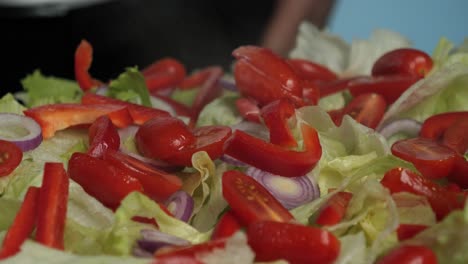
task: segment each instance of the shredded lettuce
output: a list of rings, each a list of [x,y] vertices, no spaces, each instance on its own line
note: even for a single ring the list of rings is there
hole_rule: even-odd
[[[125,72],[119,75],[117,79],[111,81],[108,92],[109,96],[122,100],[141,104],[145,106],[151,107],[152,106],[148,89],[146,85],[144,77],[137,67],[128,67]]]
[[[239,114],[235,106],[235,102],[239,97],[239,95],[233,94],[226,94],[218,98],[217,98],[203,108],[201,112],[197,121],[197,126],[214,125],[232,125],[239,122],[243,119]]]
[[[0,113],[11,113],[21,115],[23,115],[23,111],[27,109],[25,107],[17,101],[11,93],[9,93],[0,98]]]

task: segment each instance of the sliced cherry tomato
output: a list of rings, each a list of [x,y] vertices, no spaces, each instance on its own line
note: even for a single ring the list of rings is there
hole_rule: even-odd
[[[399,241],[405,240],[411,238],[424,230],[428,228],[428,226],[427,225],[413,224],[400,224],[398,228],[397,229],[397,236]]]
[[[224,142],[230,137],[231,133],[230,127],[224,126],[205,126],[196,128],[192,130],[179,119],[172,117],[164,117],[162,118],[156,118],[149,121],[142,125],[137,132],[135,137],[137,146],[140,152],[145,156],[156,159],[160,159],[174,165],[191,166],[191,158],[194,153],[200,151],[206,151],[211,159],[217,159],[224,153]],[[154,135],[158,135],[156,138]]]
[[[152,118],[163,116],[169,116],[170,114],[163,110],[158,109],[132,103],[104,96],[91,93],[86,93],[82,96],[81,103],[85,105],[105,104],[126,106],[132,119],[134,124],[140,125]]]
[[[222,94],[222,88],[218,84],[219,79],[223,76],[224,72],[221,66],[213,66],[209,68],[208,67],[209,73],[208,77],[205,81],[201,86],[193,103],[191,109],[193,120],[197,120],[199,114],[202,109],[209,103]]]
[[[235,103],[238,111],[243,118],[248,121],[253,122],[260,123],[261,121],[260,109],[257,104],[256,102],[249,98],[243,97],[238,98]]]
[[[302,105],[302,89],[301,80],[287,62],[279,56],[268,49],[254,46],[241,46],[233,51],[233,55],[237,60],[234,67],[234,75],[236,83],[241,95],[253,98],[262,106],[280,98],[286,97],[290,99],[297,105]]]
[[[356,77],[351,77],[338,79],[333,81],[325,82],[318,82],[314,83],[319,87],[319,93],[321,97],[324,97],[335,93],[340,92],[348,88],[349,83],[355,80],[364,77],[362,76],[354,76]]]
[[[464,208],[465,198],[457,192],[452,192],[428,179],[417,174],[407,169],[395,168],[386,173],[381,181],[382,185],[389,189],[391,193],[407,192],[426,197],[435,213],[438,220],[440,220],[452,211],[454,210]]]
[[[440,139],[444,133],[446,129],[456,122],[458,120],[462,118],[468,118],[468,111],[461,111],[459,112],[448,112],[434,115],[425,120],[422,125],[419,136],[426,138],[435,139]]]
[[[209,77],[212,74],[213,66],[210,66],[196,71],[192,73],[188,76],[180,83],[179,82],[178,88],[185,90],[185,89],[189,89],[201,86]]]
[[[111,164],[123,172],[131,176],[139,181],[143,187],[145,194],[157,201],[165,201],[168,197],[181,188],[182,182],[180,178],[176,176],[156,169],[137,159],[115,150],[109,150],[104,153],[103,159]]]
[[[254,179],[239,171],[230,170],[224,173],[222,177],[222,191],[224,197],[230,206],[232,211],[243,225],[247,225],[259,221],[268,220],[282,222],[288,222],[294,219],[290,212],[266,189]]]
[[[430,56],[423,51],[411,48],[400,48],[388,52],[384,54],[379,58],[375,62],[372,69],[372,75],[375,76],[387,75],[400,74],[406,74],[415,76],[420,77],[424,77],[432,68],[433,62]]]
[[[284,147],[290,148],[297,147],[297,143],[289,127],[288,121],[290,117],[294,115],[295,111],[294,105],[288,99],[284,98],[283,99],[275,100],[261,108],[261,115],[266,126],[268,127],[270,136],[270,142],[277,145]]]
[[[100,104],[92,105],[70,104],[64,103],[66,104],[57,104],[45,105],[28,109],[23,113],[33,119],[41,125],[43,138],[46,139],[54,136],[55,132],[73,126],[93,123],[98,117],[106,115],[111,119],[112,123],[118,127],[125,127],[131,124],[132,120],[126,107],[125,106],[108,104],[104,105]]]
[[[44,245],[54,248],[64,250],[64,235],[69,189],[69,178],[62,163],[58,163],[46,162],[44,168],[43,180],[40,190],[38,203],[37,216],[36,241]]]
[[[377,261],[376,264],[396,264],[394,263],[403,264],[438,264],[437,257],[432,250],[424,246],[420,245],[402,245],[392,250],[384,256]]]
[[[423,176],[432,179],[442,178],[448,176],[453,169],[456,157],[456,153],[451,149],[430,139],[420,138],[412,138],[398,141],[392,145],[391,150],[394,155],[413,164]]]
[[[231,138],[227,143],[225,153],[241,161],[274,174],[289,177],[295,177],[304,175],[312,170],[321,157],[322,151],[318,135],[315,129],[303,123],[301,128],[303,136],[304,146],[304,151],[295,151],[286,149],[274,144],[272,144],[237,129]]]
[[[465,158],[465,157],[461,155],[457,155],[457,156],[455,160],[453,169],[449,175],[448,176],[448,180],[451,182],[455,183],[460,187],[466,189],[468,189],[468,162]]]
[[[12,171],[18,167],[21,161],[23,156],[23,152],[22,151],[18,146],[11,142],[3,140],[0,139],[0,177],[9,175]]]
[[[343,109],[334,109],[336,110],[331,110],[327,112],[332,120],[336,126],[340,126],[342,121],[343,115]]]
[[[223,249],[226,244],[226,239],[217,239],[215,240],[210,240],[206,242],[198,244],[187,246],[178,246],[166,247],[160,250],[156,251],[155,255],[157,262],[155,263],[179,263],[183,264],[188,263],[188,264],[195,263],[203,263],[197,258],[210,253],[217,249]],[[169,260],[173,260],[175,262],[169,262]],[[163,260],[165,262],[159,262]],[[201,262],[195,262],[199,260]]]
[[[223,238],[227,238],[231,236],[242,228],[241,224],[235,215],[231,210],[229,210],[221,216],[213,231],[211,238],[213,240]]]
[[[333,195],[320,210],[318,216],[315,221],[316,224],[325,226],[334,225],[338,223],[342,220],[346,213],[347,208],[349,203],[352,198],[353,194],[349,192],[341,191]]]
[[[462,117],[455,122],[446,129],[443,135],[442,140],[442,144],[449,147],[458,153],[458,154],[463,155],[467,152],[468,148],[468,116],[466,117]]]
[[[386,101],[381,95],[373,93],[366,94],[362,94],[354,98],[348,103],[343,110],[342,115],[349,115],[359,123],[373,129],[377,127],[381,120],[385,112],[387,105]]]
[[[176,86],[183,81],[186,75],[186,70],[184,65],[179,61],[173,58],[163,58],[158,60],[144,69],[142,71],[148,90],[152,92],[159,91],[172,88]]]
[[[397,100],[403,92],[407,90],[410,86],[417,82],[421,78],[416,76],[408,75],[384,75],[386,76],[368,77],[364,77],[358,78],[349,82],[348,87],[351,94],[356,97],[362,94],[371,93],[376,93],[382,95],[387,103],[391,104]]]
[[[89,155],[77,152],[72,155],[68,164],[68,171],[70,178],[80,184],[87,193],[94,197],[106,206],[112,209],[117,208],[120,204],[121,200],[133,191],[137,191],[144,193],[141,183],[136,179],[111,164],[110,162],[89,156]]]
[[[302,59],[287,59],[287,61],[291,66],[298,76],[304,80],[315,81],[319,80],[320,81],[333,81],[338,78],[336,74],[332,71],[326,67],[317,63],[308,60]]]
[[[101,157],[106,150],[110,149],[114,150],[118,150],[120,146],[120,138],[118,132],[116,128],[112,123],[110,119],[106,116],[102,116],[97,118],[90,127],[88,131],[89,143],[88,154],[94,157]]]
[[[74,59],[75,60],[74,65],[75,78],[79,85],[82,90],[86,91],[94,87],[97,87],[103,84],[100,81],[93,79],[89,73],[90,68],[92,63],[92,54],[93,50],[91,45],[87,40],[82,40],[77,48],[75,52]]]
[[[32,233],[35,227],[38,203],[39,195],[39,188],[35,187],[29,187],[27,191],[23,202],[19,210],[16,215],[14,220],[12,224],[9,228],[3,240],[2,245],[0,249],[0,260],[7,258],[14,255],[21,250],[20,248],[23,243]]]
[[[270,221],[263,221],[250,224],[247,229],[248,242],[255,253],[256,261],[271,261],[283,259],[290,263],[301,264],[308,264],[312,263],[321,264],[334,263],[340,252],[340,241],[330,232],[319,228],[291,223],[285,223]]]

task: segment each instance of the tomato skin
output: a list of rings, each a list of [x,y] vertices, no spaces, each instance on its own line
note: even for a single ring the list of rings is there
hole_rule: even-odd
[[[342,220],[346,213],[347,208],[351,199],[352,199],[353,194],[349,192],[342,191],[338,192],[332,196],[320,210],[319,214],[315,221],[316,224],[323,225],[334,225],[338,223]]]
[[[399,241],[405,240],[411,238],[424,230],[428,228],[429,227],[425,225],[413,224],[400,224],[398,228],[397,229],[397,236]]]
[[[267,220],[282,222],[288,222],[294,219],[290,212],[267,190],[254,179],[239,171],[231,170],[224,173],[222,177],[222,192],[232,211],[243,225],[247,225],[255,222]]]
[[[175,87],[181,82],[182,82],[186,75],[186,70],[184,65],[179,61],[177,59],[168,57],[169,58],[163,58],[156,61],[142,70],[143,75],[148,89],[151,92],[159,91]]]
[[[212,240],[224,238],[227,238],[231,236],[242,228],[242,226],[235,215],[231,210],[229,210],[221,216],[213,231],[211,238]]]
[[[200,70],[196,71],[185,77],[183,81],[179,83],[178,88],[184,90],[193,88],[197,87],[201,85],[207,80],[210,75],[212,70],[211,67],[207,67]]]
[[[191,108],[191,115],[194,122],[198,119],[198,116],[201,110],[209,103],[222,94],[222,88],[218,84],[219,79],[221,78],[224,73],[222,67],[218,66],[212,66],[206,69],[209,73],[206,80],[201,86],[195,98]]]
[[[261,121],[260,109],[257,104],[257,103],[252,100],[252,99],[244,97],[241,97],[236,100],[235,104],[238,111],[242,117],[246,120],[251,122],[260,123]]]
[[[261,115],[266,126],[268,127],[270,135],[270,142],[277,145],[288,148],[297,147],[297,143],[289,127],[288,120],[295,112],[295,107],[288,99],[284,98],[282,99],[276,100],[262,107],[261,111]]]
[[[443,135],[442,140],[442,144],[449,147],[461,155],[464,155],[468,148],[468,117],[461,117],[455,122],[446,129]]]
[[[432,68],[433,62],[430,56],[424,52],[420,50],[409,48],[400,48],[388,52],[381,56],[374,64],[372,70],[372,75],[375,76],[387,75],[400,74],[406,74],[415,76],[420,77],[424,77]]]
[[[90,127],[88,131],[89,143],[88,154],[95,157],[101,157],[102,155],[107,149],[118,150],[120,146],[120,138],[117,130],[110,120],[107,116],[102,116],[97,118]]]
[[[64,250],[64,237],[67,206],[69,191],[69,178],[62,163],[58,163],[46,162],[44,168],[44,172],[43,179],[38,200],[36,236],[35,240],[42,244],[54,248]]]
[[[465,157],[461,155],[457,155],[453,169],[449,175],[448,176],[448,180],[456,184],[460,187],[466,189],[468,188],[468,162],[465,158]]]
[[[358,96],[362,94],[371,93],[376,93],[382,95],[387,103],[391,104],[397,100],[403,92],[404,92],[412,85],[417,82],[421,78],[415,76],[409,75],[386,75],[382,76],[364,77],[353,80],[348,84],[348,88],[350,92],[354,97]]]
[[[336,74],[332,71],[326,67],[317,63],[304,59],[286,59],[287,63],[291,66],[298,76],[304,80],[315,81],[319,80],[320,81],[333,81],[338,78]]]
[[[206,242],[201,243],[188,246],[176,246],[164,248],[160,250],[156,251],[155,256],[158,261],[155,263],[203,263],[198,261],[197,256],[213,252],[215,250],[224,248],[226,244],[226,239],[217,239],[215,240],[210,240]],[[174,260],[174,262],[159,262],[159,260]],[[176,261],[176,259],[181,259],[185,262]],[[196,261],[198,262],[191,262]]]
[[[103,104],[87,105],[63,103],[65,104],[57,104],[38,106],[24,111],[24,114],[34,119],[41,126],[43,138],[47,139],[54,136],[55,132],[73,126],[93,123],[97,118],[103,115],[107,115],[111,119],[112,123],[118,127],[125,127],[131,124],[132,120],[126,107],[121,105],[107,104]]]
[[[22,151],[18,146],[11,142],[4,140],[0,140],[0,177],[9,175],[12,171],[18,167],[21,162],[23,156],[23,152]]]
[[[464,204],[464,198],[459,193],[450,191],[428,179],[417,174],[407,169],[399,168],[394,168],[386,173],[380,183],[385,187],[390,190],[390,193],[407,192],[426,197],[438,220],[440,220],[452,211],[454,210],[463,208]]]
[[[348,85],[353,81],[360,78],[363,78],[363,76],[354,76],[356,77],[351,77],[338,79],[333,81],[325,82],[317,82],[316,85],[318,85],[319,89],[319,93],[321,97],[324,97],[335,93],[340,92],[348,88]]]
[[[416,263],[421,264],[438,264],[437,257],[434,252],[430,249],[424,246],[416,245],[403,245],[392,250],[376,262],[376,264],[393,264],[397,263],[402,264],[412,264]]]
[[[340,247],[340,241],[331,233],[325,230],[319,228],[291,223],[285,223],[270,221],[263,221],[250,224],[247,229],[248,242],[256,254],[256,261],[272,261],[282,259],[288,260],[290,264],[306,264],[313,263],[322,264],[333,263],[339,255]]]
[[[352,99],[344,108],[342,114],[345,115],[349,115],[359,123],[373,129],[375,129],[381,121],[386,109],[387,104],[383,96],[375,93],[368,93],[366,94],[362,94]]]
[[[393,144],[391,148],[392,154],[402,159],[412,163],[421,173],[424,176],[431,179],[436,179],[448,176],[453,169],[456,157],[456,153],[451,149],[430,139],[420,138],[412,138],[398,141]]]
[[[144,192],[142,185],[138,180],[112,165],[107,161],[95,158],[85,154],[76,152],[71,157],[68,164],[68,173],[71,179],[72,179],[82,186],[87,193],[94,197],[106,206],[112,209],[117,208],[120,204],[121,200],[130,193],[134,191]]]
[[[87,40],[82,40],[77,48],[75,52],[74,59],[74,69],[75,77],[81,89],[85,91],[89,90],[94,87],[97,87],[102,84],[102,83],[97,80],[93,79],[89,73],[90,68],[92,63],[92,54],[93,50],[91,45]]]
[[[237,60],[234,69],[234,75],[236,83],[241,95],[253,98],[262,106],[272,101],[285,97],[290,98],[296,105],[302,105],[302,91],[301,80],[287,62],[278,55],[268,49],[254,46],[241,46],[233,51],[233,55]]]
[[[304,175],[312,170],[322,155],[322,151],[319,139],[316,130],[309,126],[304,124],[301,128],[305,147],[304,151],[295,151],[286,149],[250,135],[240,130],[235,130],[232,136],[227,143],[225,153],[235,158],[260,169],[275,174],[287,177],[295,177]]]
[[[428,138],[433,139],[440,139],[447,128],[449,127],[461,118],[468,118],[468,111],[461,111],[459,112],[448,112],[434,115],[426,119],[423,123],[420,132],[420,137]]]
[[[319,101],[321,95],[320,94],[320,88],[318,84],[318,81],[312,82],[314,81],[308,81],[304,80],[302,81],[303,93],[303,99],[305,104],[308,105],[317,105]]]
[[[34,229],[35,225],[37,212],[39,193],[40,189],[38,187],[34,187],[30,186],[32,187],[28,187],[24,200],[19,210],[16,215],[14,220],[12,224],[9,228],[5,236],[0,249],[0,260],[7,258],[14,255],[21,250],[20,248],[24,241],[30,236]]]

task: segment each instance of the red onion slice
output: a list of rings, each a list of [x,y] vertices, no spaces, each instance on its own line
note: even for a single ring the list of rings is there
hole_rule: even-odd
[[[187,192],[180,190],[173,194],[166,200],[165,204],[168,209],[176,218],[181,220],[187,223],[192,215],[194,207],[194,200]]]
[[[219,85],[224,89],[232,91],[238,91],[238,89],[234,81],[235,80],[224,79],[226,78],[221,78],[219,81]]]
[[[186,246],[190,245],[190,241],[165,233],[161,232],[157,230],[148,229],[144,229],[140,231],[142,238],[137,241],[137,246],[133,249],[133,254],[137,256],[146,257],[150,254],[152,256],[154,252],[163,247],[168,246]]]
[[[320,191],[317,183],[306,175],[298,177],[285,177],[272,174],[254,167],[250,167],[246,170],[246,174],[258,181],[263,186],[284,206],[288,209],[292,209],[320,197]]]
[[[232,126],[231,125],[232,130],[240,130],[253,136],[269,141],[269,130],[262,124],[261,124],[254,122],[246,121],[242,121]]]
[[[390,122],[384,125],[378,129],[378,132],[386,138],[388,139],[394,135],[401,133],[408,135],[408,137],[415,137],[418,135],[421,128],[421,123],[413,119],[399,119]]]
[[[248,166],[247,164],[229,155],[225,154],[224,154],[220,157],[220,161],[221,160],[224,162],[232,165],[241,167]]]
[[[39,146],[42,141],[42,131],[40,125],[33,119],[29,117],[16,114],[6,113],[0,113],[0,127],[4,128],[7,127],[16,127],[24,131],[24,135],[9,137],[4,136],[0,136],[0,139],[4,140],[9,141],[17,145],[23,152],[28,151],[34,149]]]

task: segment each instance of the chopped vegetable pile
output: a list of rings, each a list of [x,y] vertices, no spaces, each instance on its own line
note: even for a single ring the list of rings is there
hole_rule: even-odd
[[[229,73],[217,65],[206,65],[192,72],[187,71],[182,61],[165,57],[142,69],[130,67],[107,83],[92,75],[92,44],[84,40],[77,47],[74,60],[75,80],[45,76],[37,69],[21,81],[24,91],[0,98],[0,260],[4,263],[266,263],[378,263],[468,263],[468,207],[468,41],[457,46],[443,37],[431,55],[411,46],[409,40],[394,31],[378,30],[367,40],[348,42],[304,22],[300,27],[296,48],[285,59],[266,48],[246,45],[233,50],[233,70]]]

